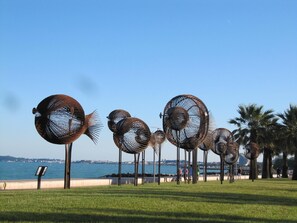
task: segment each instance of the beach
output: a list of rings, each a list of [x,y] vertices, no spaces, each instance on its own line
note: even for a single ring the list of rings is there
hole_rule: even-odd
[[[118,177],[111,177],[109,178],[87,179],[71,179],[71,188],[80,187],[104,186],[113,185],[118,185]],[[6,181],[0,180],[0,190],[14,190],[37,189],[37,179],[35,180],[8,180]],[[41,180],[41,184],[40,188],[43,189],[64,188],[64,179],[45,179]],[[135,179],[130,177],[125,178],[121,177],[121,184],[133,184]],[[161,183],[163,183],[175,181],[175,177],[169,176],[171,177],[162,177],[160,180]],[[215,180],[219,181],[219,175],[212,175],[207,177],[207,181],[215,181]],[[144,183],[153,183],[153,177],[146,177]],[[203,176],[199,176],[198,183],[204,183]],[[223,183],[229,183],[228,177],[226,175]],[[242,179],[247,179],[249,178],[248,174],[240,177]],[[142,178],[138,178],[138,184],[142,184]],[[235,181],[238,180],[236,175],[235,177]],[[182,178],[181,183],[185,183]],[[156,179],[157,182],[157,176]]]

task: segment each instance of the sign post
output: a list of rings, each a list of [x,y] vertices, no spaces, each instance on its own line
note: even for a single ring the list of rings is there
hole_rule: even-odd
[[[36,171],[35,176],[38,176],[37,187],[37,189],[40,189],[41,181],[41,177],[45,175],[46,172],[48,167],[46,166],[39,166]]]

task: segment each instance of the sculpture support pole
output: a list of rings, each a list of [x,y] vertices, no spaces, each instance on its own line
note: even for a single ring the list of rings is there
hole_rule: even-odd
[[[232,167],[229,163],[228,177],[227,179],[229,179],[229,183],[231,183],[231,175]]]
[[[139,161],[140,153],[136,154],[134,154],[134,167],[135,171],[134,169],[135,173],[134,182],[134,186],[138,186],[138,165]]]
[[[142,153],[142,184],[144,184],[145,180],[145,149]]]
[[[229,183],[233,183],[234,181],[234,165],[236,164],[230,164],[229,167]]]
[[[191,151],[188,151],[188,185],[190,183],[191,179],[193,176],[193,170],[191,167]],[[191,169],[192,169],[192,173],[191,174]]]
[[[224,178],[224,156],[222,153],[220,156],[220,170],[221,168],[220,173],[220,179],[222,185]]]
[[[193,150],[193,152],[192,157],[193,155],[192,162],[192,168],[193,180],[193,184],[196,184],[198,180],[197,171],[197,148]]]
[[[71,164],[71,159],[72,147],[72,143],[68,144],[65,144],[65,164],[64,181],[64,189],[70,189],[70,180]]]
[[[176,131],[177,135],[177,184],[180,184],[180,178],[181,176],[179,168],[181,167],[179,167],[180,165],[180,146],[179,142],[180,138],[180,132],[178,131]]]
[[[118,169],[118,186],[122,185],[121,184],[121,174],[122,170],[121,172],[122,164],[122,152],[119,148],[119,162],[118,166],[119,164]]]
[[[179,167],[180,165],[180,149],[181,148],[177,147],[177,184],[180,184],[180,174],[181,176]]]
[[[155,183],[155,172],[156,166],[155,155],[155,151],[156,151],[154,147],[153,150],[153,183]]]
[[[187,168],[187,152],[188,151],[184,150],[184,156],[185,154],[184,163],[184,177],[185,185],[187,182],[187,174],[186,176]]]
[[[255,169],[254,164],[254,159],[251,159],[251,163],[250,161],[251,165],[250,169],[251,168],[252,182],[254,182],[254,177],[255,179],[254,172],[255,174],[254,167]]]
[[[158,160],[159,158],[158,163],[158,185],[160,185],[161,171],[161,144],[159,144],[159,156]]]
[[[208,181],[207,180],[207,161],[208,151],[206,150],[204,150],[204,182]]]

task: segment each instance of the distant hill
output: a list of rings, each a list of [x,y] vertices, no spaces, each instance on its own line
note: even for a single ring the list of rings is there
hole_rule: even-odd
[[[18,158],[10,156],[0,156],[0,161],[5,161],[6,162],[11,161],[12,162],[21,161],[25,161],[28,159],[22,158]]]
[[[0,156],[0,162],[60,162],[63,160],[55,159],[46,159],[42,158],[44,159],[27,158],[22,158],[10,156]]]
[[[22,158],[10,156],[0,156],[0,162],[26,162],[31,163],[36,162],[53,163],[64,163],[64,160],[58,159],[39,158]],[[116,162],[106,161],[101,161],[83,160],[78,160],[76,161],[72,161],[72,163],[114,163]]]
[[[35,162],[54,163],[64,163],[64,160],[58,159],[38,158],[24,158],[9,156],[0,156],[0,162],[26,162],[31,163]],[[72,161],[72,163],[79,163],[98,164],[112,164],[117,163],[119,162],[111,161],[106,161],[108,160],[103,161],[97,160],[98,161],[92,160],[75,160],[77,161]],[[163,160],[161,161],[162,165],[176,165],[176,160]],[[219,162],[208,162],[208,167],[211,168],[219,168],[220,164]],[[203,162],[199,161],[198,163],[201,169],[204,166]],[[130,161],[126,161],[121,163],[126,164],[131,164],[134,162]],[[180,165],[183,166],[184,166],[184,160],[180,160]],[[146,164],[153,164],[153,162],[151,161],[146,161]]]

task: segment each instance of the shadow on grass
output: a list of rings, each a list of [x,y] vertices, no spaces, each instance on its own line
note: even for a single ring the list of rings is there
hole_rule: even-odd
[[[1,221],[16,222],[20,221],[39,222],[174,222],[215,222],[213,223],[226,221],[227,222],[264,222],[275,223],[277,222],[296,223],[296,221],[284,220],[285,221],[277,220],[260,218],[246,217],[242,217],[227,215],[217,214],[210,214],[212,215],[197,213],[182,213],[160,212],[149,212],[138,210],[132,210],[124,211],[120,209],[100,209],[100,214],[89,214],[57,213],[41,213],[19,212],[15,212],[1,213],[0,219]],[[114,216],[114,213],[117,213],[117,216]]]
[[[219,204],[223,207],[232,208],[232,204],[243,205],[257,205],[266,207],[273,211],[276,206],[287,207],[296,207],[297,198],[285,196],[278,196],[275,194],[265,194],[255,193],[248,194],[248,192],[240,193],[240,191],[224,190],[229,192],[219,191],[201,191],[194,187],[181,187],[173,186],[168,188],[162,187],[124,187],[102,188],[77,189],[65,191],[64,190],[52,191],[33,191],[28,194],[27,192],[11,192],[0,194],[6,196],[8,200],[10,196],[21,197],[22,200],[32,197],[37,205],[48,204],[49,201],[59,201],[54,206],[48,205],[49,209],[29,209],[31,211],[19,211],[16,207],[5,212],[0,210],[0,221],[16,222],[20,221],[39,222],[174,222],[252,222],[269,222],[274,223],[279,222],[296,223],[296,221],[285,219],[283,220],[275,219],[271,216],[267,217],[264,214],[258,217],[252,215],[242,216],[227,214],[217,211],[208,214],[199,212],[199,208],[194,208],[204,205],[205,201],[212,205]],[[140,209],[132,205],[121,209],[122,204],[129,204],[121,201],[132,198],[141,203],[149,199],[158,201],[165,200],[165,204],[169,205],[176,202],[178,207],[187,207],[187,205],[194,205],[192,209],[188,209],[178,212],[169,211],[173,209],[156,209],[152,210],[148,204],[145,209]],[[113,204],[105,206],[100,204],[101,200],[107,204],[110,198],[113,198]],[[50,200],[43,201],[49,195]],[[89,203],[84,204],[84,201],[92,201]],[[65,204],[63,201],[69,200]],[[37,214],[38,210],[42,211]],[[65,207],[69,204],[69,208]],[[232,189],[231,187],[226,189]]]
[[[128,196],[142,198],[159,198],[163,200],[169,200],[187,202],[205,202],[205,201],[209,202],[231,204],[247,204],[270,205],[293,206],[295,207],[297,203],[297,199],[288,197],[278,196],[273,196],[254,194],[234,193],[212,192],[193,192],[179,191],[163,190],[151,189],[149,190],[125,190],[109,191],[105,191],[104,195],[108,194],[114,196],[119,197],[123,196],[124,197]]]

